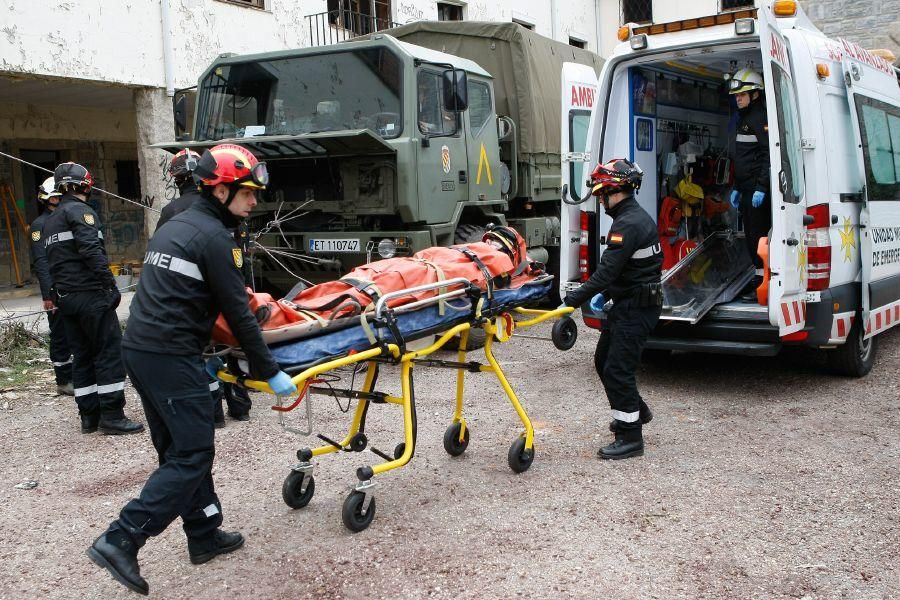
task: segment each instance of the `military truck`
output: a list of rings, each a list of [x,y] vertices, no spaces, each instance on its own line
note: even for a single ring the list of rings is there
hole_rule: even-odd
[[[251,230],[264,231],[255,254],[256,275],[283,291],[295,282],[293,275],[312,281],[331,280],[364,261],[409,254],[429,246],[474,241],[489,223],[513,225],[524,235],[534,258],[556,266],[559,260],[562,163],[587,160],[582,152],[565,153],[559,130],[568,117],[565,112],[581,99],[588,116],[595,95],[574,89],[563,80],[564,66],[589,70],[583,80],[593,87],[603,62],[598,55],[538,35],[516,24],[420,22],[330,46],[242,56],[222,55],[199,77],[191,133],[183,136],[185,101],[176,96],[176,142],[159,145],[173,152],[186,146],[198,149],[228,140],[244,145],[268,163],[272,183],[252,217]]]

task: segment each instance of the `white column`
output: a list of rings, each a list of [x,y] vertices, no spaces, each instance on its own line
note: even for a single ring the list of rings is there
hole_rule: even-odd
[[[134,100],[136,116],[137,149],[142,195],[145,202],[151,203],[152,208],[159,210],[174,197],[172,188],[167,191],[166,170],[171,154],[166,151],[148,148],[151,144],[174,140],[173,112],[171,99],[167,97],[165,89],[155,88],[143,88],[134,91]],[[145,219],[148,240],[155,229],[159,213],[148,210]]]

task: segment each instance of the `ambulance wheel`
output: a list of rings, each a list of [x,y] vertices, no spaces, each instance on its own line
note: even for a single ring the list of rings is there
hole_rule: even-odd
[[[446,429],[443,439],[444,450],[450,455],[455,457],[463,454],[467,448],[469,441],[469,431],[468,426],[463,434],[463,438],[460,442],[459,436],[462,425],[461,423],[454,423]]]
[[[562,351],[566,351],[572,348],[575,344],[577,340],[578,330],[577,324],[574,319],[568,316],[564,316],[555,323],[552,328],[551,338],[555,347]]]
[[[374,518],[376,505],[374,496],[371,500],[365,514],[362,513],[362,509],[365,498],[365,493],[358,491],[353,491],[348,495],[343,504],[342,513],[342,520],[345,526],[352,532],[360,532],[367,528],[371,523]]]
[[[510,469],[516,473],[521,473],[527,471],[530,467],[533,461],[535,451],[534,446],[530,449],[525,450],[525,437],[519,437],[511,446],[508,455],[508,462]]]
[[[301,489],[304,476],[303,472],[293,471],[286,477],[283,484],[282,491],[283,500],[290,508],[295,509],[303,508],[309,503],[313,496],[315,491],[315,482],[313,476],[310,477],[305,491],[301,493]]]
[[[861,316],[857,315],[850,330],[847,340],[843,345],[827,352],[828,363],[832,371],[837,374],[852,377],[862,377],[869,373],[874,363],[877,353],[877,339],[876,335],[865,340]]]

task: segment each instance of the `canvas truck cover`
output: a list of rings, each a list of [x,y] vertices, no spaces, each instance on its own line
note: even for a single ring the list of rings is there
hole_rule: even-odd
[[[561,76],[562,64],[568,62],[589,65],[599,75],[604,60],[597,54],[546,38],[515,23],[420,21],[381,32],[406,42],[471,60],[477,63],[493,76],[496,110],[498,115],[509,116],[515,121],[518,131],[520,160],[526,155],[559,155],[561,141],[559,128]]]

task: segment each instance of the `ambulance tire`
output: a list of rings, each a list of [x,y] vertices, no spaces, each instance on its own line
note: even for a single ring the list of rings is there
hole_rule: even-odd
[[[877,336],[873,336],[866,340],[863,339],[862,317],[858,316],[853,323],[846,342],[842,345],[827,352],[828,363],[831,370],[836,374],[851,377],[863,377],[869,373],[875,361],[878,343]]]

